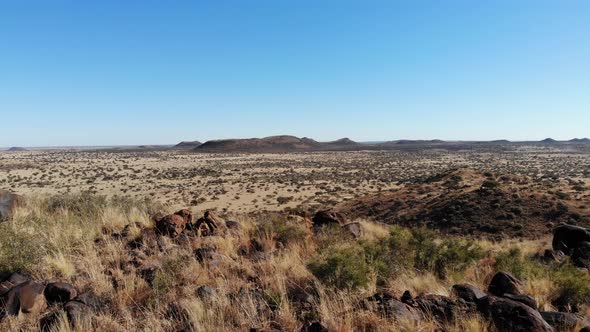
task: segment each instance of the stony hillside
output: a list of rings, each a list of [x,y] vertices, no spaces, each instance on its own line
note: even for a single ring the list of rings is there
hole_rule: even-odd
[[[365,219],[351,219],[333,209],[321,210],[309,216],[284,212],[224,215],[210,210],[174,210],[155,202],[83,194],[79,195],[26,197],[0,201],[7,213],[0,225],[0,331],[297,331],[425,331],[510,332],[514,331],[587,332],[590,325],[590,229],[568,224],[534,231],[535,239],[500,239],[492,241],[411,226],[389,225]],[[507,190],[508,183],[524,184],[523,180],[505,179],[502,185],[490,185],[494,176],[460,170],[421,181],[408,186],[437,192],[441,187],[458,198],[491,187],[501,192]],[[408,212],[419,204],[419,198],[407,196],[408,201],[401,203]],[[576,196],[562,201],[586,198]]]
[[[346,203],[339,207],[342,212],[353,217],[364,217],[390,224],[396,224],[413,227],[425,226],[445,233],[482,236],[490,238],[499,238],[522,237],[533,238],[543,236],[557,224],[566,223],[590,226],[590,192],[583,183],[547,178],[534,181],[527,177],[475,172],[468,169],[458,169],[410,184],[405,185],[396,190],[368,196]]]

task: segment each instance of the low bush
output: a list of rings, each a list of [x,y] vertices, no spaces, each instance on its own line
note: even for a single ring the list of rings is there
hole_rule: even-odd
[[[30,233],[23,230],[17,230],[11,226],[13,225],[9,222],[0,224],[0,273],[24,272],[27,273],[34,269],[39,264],[39,257],[41,257],[43,248],[39,236]]]
[[[419,270],[432,272],[441,279],[445,279],[449,273],[463,272],[469,266],[484,257],[484,252],[481,247],[477,245],[472,241],[464,239],[450,239],[438,240],[437,233],[427,230],[420,229],[412,231],[412,238],[410,245],[414,252],[414,267]]]
[[[371,272],[371,268],[367,262],[364,251],[358,246],[352,245],[341,247],[331,247],[324,249],[322,253],[311,260],[307,265],[308,269],[321,281],[326,284],[330,285],[339,289],[352,289],[367,286]]]
[[[177,257],[168,259],[163,262],[161,267],[155,271],[154,276],[152,281],[152,285],[153,289],[156,294],[162,294],[166,293],[171,290],[175,286],[179,279],[178,277],[186,263],[182,258]]]
[[[254,237],[258,238],[268,236],[281,243],[286,246],[292,243],[300,243],[305,241],[309,234],[308,230],[306,229],[305,225],[302,225],[287,221],[283,218],[269,218],[261,222],[258,226],[255,231]]]
[[[553,269],[550,277],[557,289],[553,301],[556,306],[561,307],[567,306],[571,311],[578,311],[580,306],[590,304],[590,276],[587,271],[576,268],[569,261],[556,269]],[[559,308],[563,310],[564,308]]]

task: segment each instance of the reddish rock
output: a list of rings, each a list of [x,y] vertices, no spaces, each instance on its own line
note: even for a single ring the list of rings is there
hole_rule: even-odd
[[[223,220],[212,211],[206,211],[203,217],[198,220],[197,221],[194,226],[194,229],[198,231],[200,235],[205,236],[212,235],[216,233],[221,225],[223,225]]]
[[[30,279],[25,276],[18,273],[12,273],[0,283],[0,296],[4,296],[9,291],[13,288],[21,284],[30,280]]]
[[[179,216],[183,218],[186,224],[192,224],[193,222],[193,216],[192,211],[191,211],[187,209],[183,209],[181,210],[174,213],[174,214]]]
[[[33,313],[39,313],[46,308],[47,304],[44,295],[44,285],[32,281],[28,281],[18,285],[10,290],[0,298],[0,318],[7,316],[16,316],[22,313],[26,314]]]
[[[156,229],[159,235],[166,235],[175,238],[181,234],[184,230],[187,225],[192,223],[193,218],[192,211],[184,209],[179,211],[174,214],[168,215],[160,218],[155,216],[154,220],[156,223]]]

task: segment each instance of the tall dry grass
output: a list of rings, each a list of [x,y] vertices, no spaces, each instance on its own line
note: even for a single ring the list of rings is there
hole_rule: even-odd
[[[0,224],[0,269],[4,272],[23,272],[38,280],[70,282],[81,292],[92,292],[101,304],[91,318],[74,328],[60,315],[52,331],[244,331],[248,329],[298,331],[308,322],[320,321],[331,331],[432,331],[437,328],[453,331],[484,331],[488,324],[478,315],[443,324],[428,318],[419,321],[387,318],[362,306],[364,299],[382,290],[399,296],[407,289],[413,294],[430,293],[448,295],[452,284],[470,283],[484,289],[491,275],[498,269],[496,257],[510,248],[520,249],[519,259],[528,260],[547,245],[547,240],[492,242],[476,241],[467,246],[456,246],[445,237],[431,233],[419,233],[362,220],[363,235],[358,240],[339,230],[330,230],[315,235],[307,224],[275,214],[232,217],[242,225],[239,230],[229,230],[218,236],[202,237],[160,238],[152,248],[146,235],[154,226],[149,216],[158,210],[173,212],[152,202],[82,195],[57,197],[29,197],[25,205],[18,209],[12,221]],[[551,301],[560,289],[559,281],[553,274],[532,269],[523,275],[529,293],[538,299],[542,308],[551,309]],[[38,317],[7,318],[0,325],[0,330],[25,331],[38,329]],[[198,262],[194,251],[200,248],[215,248],[213,258]],[[213,291],[204,297],[196,291],[204,285]],[[132,241],[143,241],[143,248],[131,248]],[[302,308],[300,298],[307,295],[308,308]],[[357,263],[363,265],[363,275],[359,275]],[[346,280],[333,280],[334,272]],[[357,261],[344,253],[355,253]]]

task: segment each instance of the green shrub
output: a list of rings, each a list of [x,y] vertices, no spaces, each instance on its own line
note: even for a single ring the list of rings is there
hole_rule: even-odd
[[[42,257],[43,246],[39,236],[20,230],[15,230],[9,222],[0,224],[0,273],[25,272],[29,272],[38,266],[40,257]]]
[[[411,268],[412,264],[412,252],[409,243],[411,239],[411,232],[404,228],[397,226],[390,226],[390,235],[388,238],[376,241],[372,241],[360,242],[364,251],[367,262],[371,267],[377,276],[377,283],[382,284],[390,277],[395,275],[404,270]]]
[[[520,279],[535,278],[547,275],[549,270],[539,262],[531,259],[524,256],[519,248],[512,248],[507,251],[501,253],[497,255],[494,267],[496,271],[503,271],[508,272]]]
[[[484,251],[472,241],[464,239],[446,239],[441,241],[437,241],[437,233],[427,230],[420,229],[411,231],[413,236],[410,244],[414,251],[414,267],[419,270],[434,272],[440,279],[445,279],[449,273],[454,273],[463,271],[472,264],[484,257]]]
[[[176,285],[179,280],[179,275],[186,263],[184,259],[180,257],[176,257],[165,260],[160,268],[155,271],[154,276],[152,282],[152,287],[156,294],[162,294],[167,292],[172,289]]]
[[[324,249],[320,255],[312,259],[307,265],[308,269],[320,280],[324,283],[340,289],[352,289],[368,285],[371,269],[365,258],[365,254],[361,247],[357,246],[349,246],[347,247],[331,247]]]
[[[499,183],[497,181],[493,180],[486,180],[482,183],[481,188],[488,189],[494,189],[499,187]]]
[[[286,246],[292,243],[303,243],[307,238],[309,233],[306,229],[305,225],[289,222],[282,218],[269,218],[261,222],[258,226],[253,237],[259,237],[270,236],[279,242]]]
[[[551,278],[558,290],[554,300],[558,302],[566,303],[573,308],[579,308],[580,305],[586,305],[590,304],[590,276],[587,271],[578,269],[568,262],[556,269],[552,269]]]

